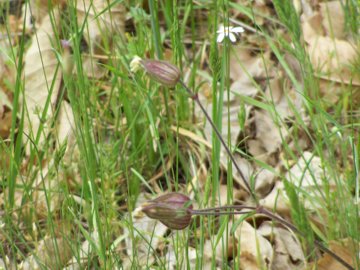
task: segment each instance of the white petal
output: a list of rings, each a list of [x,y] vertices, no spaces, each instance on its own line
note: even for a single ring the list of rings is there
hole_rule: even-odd
[[[224,24],[223,26],[222,24],[218,26],[218,30],[217,33],[221,33],[224,32]]]
[[[220,33],[217,38],[217,42],[220,43],[224,40],[225,34],[224,33]]]
[[[243,27],[235,27],[233,28],[232,28],[231,32],[237,33],[241,33],[245,31]]]
[[[230,42],[236,42],[236,38],[234,34],[230,32],[228,36],[230,37],[228,38],[232,41]]]

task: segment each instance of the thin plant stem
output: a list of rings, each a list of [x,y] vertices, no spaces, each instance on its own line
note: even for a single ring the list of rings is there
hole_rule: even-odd
[[[305,238],[305,234],[292,224],[279,216],[269,211],[259,204],[255,194],[250,187],[249,183],[246,180],[241,170],[237,164],[233,155],[212,120],[200,101],[198,95],[189,89],[185,83],[180,79],[179,82],[186,90],[191,97],[198,105],[202,111],[209,122],[221,143],[225,149],[228,155],[235,167],[237,171],[241,177],[246,188],[255,202],[257,207],[243,206],[244,205],[238,206],[224,206],[204,209],[198,210],[191,210],[192,215],[209,215],[242,214],[252,212],[250,211],[246,211],[240,212],[244,209],[249,209],[254,211],[258,214],[262,214],[279,223],[287,227],[301,236]],[[328,253],[332,257],[340,263],[345,267],[350,270],[354,270],[354,268],[340,257],[317,240],[314,240],[314,245],[324,252]],[[234,210],[230,212],[219,210]],[[233,211],[238,210],[240,211]]]
[[[211,118],[203,106],[198,97],[197,93],[195,93],[187,87],[187,85],[181,80],[179,80],[179,83],[184,87],[191,97],[198,105],[202,111],[212,127],[218,138],[223,146],[236,169],[242,179],[245,186],[252,198],[256,203],[258,206],[258,201],[255,194],[252,190],[249,184],[246,180],[245,177],[237,163],[233,155],[221,135]]]
[[[279,216],[269,211],[263,207],[259,206],[256,211],[259,214],[263,214],[270,218],[274,221],[276,221],[292,230],[293,231],[297,233],[301,236],[305,238],[305,234],[292,224]],[[315,238],[314,243],[314,245],[318,247],[321,250],[327,253],[332,257],[335,259],[345,267],[350,270],[354,270],[354,268],[340,257],[317,240]]]
[[[213,211],[205,212],[207,211],[199,212],[194,211],[196,212],[191,211],[191,214],[199,216],[204,215],[211,215],[215,216],[226,215],[231,215],[246,214],[254,212],[252,211],[228,211],[212,212]]]
[[[210,208],[201,209],[195,210],[191,210],[191,213],[194,214],[201,214],[204,212],[208,212],[212,211],[212,213],[217,212],[215,211],[226,210],[245,210],[243,209],[250,210],[255,210],[258,208],[244,205],[229,205],[227,206],[222,206]]]

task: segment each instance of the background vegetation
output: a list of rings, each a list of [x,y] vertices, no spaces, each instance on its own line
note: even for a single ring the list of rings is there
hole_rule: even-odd
[[[271,269],[342,269],[340,264],[314,246],[314,239],[321,242],[356,269],[360,268],[359,251],[360,230],[359,135],[360,69],[359,46],[359,2],[350,0],[322,1],[241,0],[235,1],[190,1],[185,0],[113,1],[30,1],[1,1],[0,85],[0,268],[9,269]],[[242,172],[262,205],[292,222],[306,237],[301,236],[261,215],[212,216],[196,218],[186,230],[171,231],[162,224],[145,216],[138,207],[145,201],[172,191],[182,192],[192,198],[195,209],[231,204],[255,206],[243,182],[199,108],[180,85],[170,89],[150,80],[144,71],[130,72],[130,62],[135,56],[168,61],[179,67],[184,82],[198,95],[235,157]],[[234,33],[236,42],[229,41],[229,34],[219,43],[218,36],[228,26],[245,28],[243,33]]]

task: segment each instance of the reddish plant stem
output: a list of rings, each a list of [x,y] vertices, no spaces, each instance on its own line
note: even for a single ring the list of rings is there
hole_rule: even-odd
[[[230,158],[238,173],[242,179],[245,186],[247,190],[253,199],[256,203],[258,206],[258,201],[255,194],[250,187],[250,186],[237,163],[233,155],[221,135],[211,118],[205,109],[200,101],[198,96],[197,93],[192,92],[182,80],[179,80],[179,82],[186,90],[191,97],[198,105],[202,111],[212,127],[217,136],[227,153],[229,158]]]
[[[250,210],[257,210],[257,207],[248,206],[244,205],[224,205],[226,206],[221,206],[217,207],[209,208],[194,210],[192,210],[194,214],[202,214],[200,213],[207,211],[205,212],[213,211],[213,212],[221,210],[229,210],[227,209],[234,210],[245,210],[243,209]]]
[[[272,220],[279,223],[288,228],[294,232],[300,235],[301,237],[306,238],[305,233],[301,232],[298,228],[283,218],[268,210],[261,206],[254,207],[242,205],[230,205],[228,206],[222,206],[197,210],[190,210],[192,215],[226,215],[247,214],[252,212],[256,212],[258,214],[262,214],[266,216]],[[317,240],[314,240],[314,245],[324,252],[327,253],[345,267],[350,270],[354,270],[354,268],[340,257]],[[225,211],[227,210],[233,210],[231,211]],[[241,211],[245,209],[247,211]]]
[[[208,212],[204,211],[202,212],[196,213],[196,210],[195,212],[191,211],[191,214],[199,216],[210,215],[216,216],[225,215],[229,215],[246,214],[254,212],[252,211],[227,211],[211,212],[213,211]]]
[[[243,205],[230,205],[228,206],[222,206],[210,208],[208,208],[196,210],[191,209],[190,211],[192,215],[222,215],[226,214],[230,215],[237,214],[242,214],[249,213],[253,211],[256,211],[256,207],[247,206]],[[245,210],[247,211],[242,212],[240,211]],[[227,210],[233,210],[231,211],[225,211]]]
[[[266,209],[262,206],[259,206],[256,211],[259,214],[263,214],[270,218],[274,221],[276,221],[281,224],[287,227],[301,236],[305,238],[307,238],[306,237],[305,233],[301,232],[299,229],[289,222],[281,217],[273,213]],[[328,254],[340,263],[345,267],[350,270],[354,270],[354,267],[353,267],[336,254],[325,246],[320,242],[318,240],[314,239],[314,245],[324,252],[328,253]]]
[[[179,82],[186,90],[190,96],[198,105],[204,114],[206,118],[209,122],[228,155],[228,156],[234,165],[237,171],[242,179],[245,186],[252,198],[256,203],[257,207],[243,206],[244,205],[238,206],[223,206],[198,210],[191,210],[192,215],[212,215],[239,214],[250,213],[251,211],[240,212],[243,210],[250,210],[254,211],[259,214],[262,214],[268,217],[272,220],[277,222],[287,227],[291,230],[297,233],[306,239],[306,235],[302,232],[295,226],[286,220],[279,216],[269,211],[259,204],[255,194],[252,190],[249,184],[246,180],[232,153],[228,147],[214,123],[200,101],[197,93],[195,93],[187,87],[187,85],[180,79]],[[350,270],[354,270],[354,268],[340,257],[325,246],[322,243],[315,239],[314,241],[314,245],[324,252],[328,253],[332,257],[340,263],[345,267]],[[220,210],[228,210],[226,209],[233,210],[232,212],[224,211]]]

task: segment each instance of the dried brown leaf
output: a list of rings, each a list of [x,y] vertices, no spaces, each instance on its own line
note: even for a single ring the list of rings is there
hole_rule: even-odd
[[[249,139],[251,140],[247,140],[247,142],[248,150],[251,155],[258,160],[266,163],[268,159],[268,154],[261,141],[254,139]]]
[[[69,103],[65,101],[63,101],[60,106],[60,110],[56,127],[57,140],[56,140],[58,149],[66,140],[67,142],[67,148],[65,152],[64,161],[69,161],[68,164],[71,164],[71,160],[75,160],[75,156],[74,153],[78,151],[75,134],[74,129],[75,131],[75,122],[73,112],[71,107]]]
[[[199,256],[199,250],[194,248],[190,246],[186,247],[178,247],[176,252],[173,245],[168,245],[168,251],[166,255],[167,261],[168,269],[180,269],[178,270],[194,269],[198,266]],[[213,253],[210,241],[206,241],[204,245],[204,251],[202,265],[202,269],[207,270],[213,269],[220,270],[220,267],[213,268],[213,265],[211,255]],[[217,259],[218,263],[220,261]]]
[[[273,261],[274,252],[272,247],[269,241],[260,234],[256,229],[251,226],[248,222],[244,221],[239,226],[236,230],[235,235],[240,243],[239,245],[240,251],[240,266],[243,269],[255,270],[260,269],[270,269]]]
[[[271,74],[268,74],[269,70],[269,66],[271,66],[270,56],[269,52],[262,55],[253,56],[250,50],[239,49],[232,51],[230,58],[230,77],[233,81],[233,82],[230,88],[232,92],[241,95],[251,96],[255,96],[261,88],[256,82],[258,80],[264,80],[268,75],[271,76]]]
[[[254,173],[254,169],[251,163],[247,160],[236,154],[234,157],[236,162],[242,173],[245,178],[245,181],[249,182],[250,180],[251,175]],[[241,186],[246,190],[247,190],[247,188],[244,183],[244,180],[237,171],[235,165],[231,163],[233,175],[234,180]],[[227,157],[224,153],[222,156],[221,154],[220,161],[222,166],[225,170],[227,167]]]
[[[93,231],[93,232],[89,234],[91,238],[92,244],[89,240],[85,240],[75,255],[68,261],[66,265],[68,266],[63,269],[66,270],[83,269],[85,264],[86,265],[87,265],[92,253],[94,252],[93,244],[99,245],[99,239],[97,231]]]
[[[6,108],[10,109],[12,107],[9,99],[5,92],[3,91],[1,87],[0,88],[0,119],[2,119],[3,118],[5,114],[5,110]]]
[[[39,220],[45,219],[49,213],[59,208],[61,201],[61,195],[58,191],[59,187],[59,181],[51,179],[51,174],[49,174],[49,170],[52,166],[52,162],[51,164],[44,164],[42,170],[37,174],[35,179],[32,185],[32,200],[25,205],[23,205],[23,201],[28,201],[28,195],[20,191],[15,191],[15,204],[22,213],[26,215],[29,214],[34,217],[34,212]],[[23,179],[18,178],[17,181],[23,181]],[[50,196],[51,200],[47,200]]]
[[[284,185],[282,181],[277,181],[274,186],[274,187],[270,193],[264,198],[260,200],[260,204],[266,208],[271,209],[276,209],[277,214],[278,213],[289,213],[290,211],[288,200],[285,190]]]
[[[268,86],[265,92],[266,97],[274,103],[277,115],[281,120],[294,116],[294,109],[298,113],[302,111],[303,99],[301,94],[292,87],[288,79],[284,78],[271,79]]]
[[[314,0],[293,0],[293,3],[296,9],[299,14],[301,13],[307,17],[311,16],[313,14],[315,5],[316,4]]]
[[[89,77],[100,78],[104,76],[107,70],[102,67],[99,62],[93,56],[97,54],[109,54],[109,52],[104,50],[104,48],[111,48],[114,35],[123,35],[125,28],[125,20],[126,13],[125,6],[121,4],[112,5],[109,1],[97,0],[94,1],[88,0],[77,1],[77,16],[79,25],[86,23],[84,30],[84,37],[89,48],[89,55],[84,56],[83,65],[83,69]],[[104,40],[109,43],[104,44]]]
[[[286,173],[285,177],[297,187],[304,192],[300,192],[299,196],[303,198],[305,207],[309,209],[315,209],[321,207],[321,203],[315,199],[317,198],[321,198],[321,195],[324,191],[324,189],[332,191],[336,189],[336,185],[333,179],[329,175],[323,165],[321,158],[307,151],[302,154],[297,163]]]
[[[65,3],[65,0],[49,0],[51,1],[45,0],[30,0],[29,5],[27,8],[27,12],[26,17],[28,19],[33,18],[33,19],[38,27],[39,26],[43,24],[42,20],[47,17],[49,13],[54,7],[59,8],[58,5]],[[24,19],[25,18],[25,14],[23,14]]]
[[[133,252],[136,248],[136,254],[139,266],[144,267],[150,266],[155,260],[155,254],[152,252],[155,250],[162,244],[164,240],[164,236],[168,228],[160,222],[154,219],[151,219],[142,212],[140,208],[137,208],[131,213],[132,217],[132,226],[137,229],[133,231],[134,237],[130,237],[130,231],[126,228],[124,229],[124,233],[127,237],[125,238],[126,246],[126,253],[123,259],[125,269],[127,269],[131,266],[134,254]],[[142,205],[146,200],[143,195],[140,195],[136,204],[138,206]],[[149,250],[151,252],[149,255]],[[150,242],[151,248],[149,245]]]
[[[11,127],[12,119],[12,112],[10,111],[5,112],[4,109],[2,112],[0,109],[0,138],[5,139],[9,137]],[[0,107],[2,107],[1,104],[1,100],[0,103]]]
[[[355,108],[360,101],[360,85],[355,85],[350,82],[349,82],[345,84],[340,80],[336,80],[333,78],[330,80],[324,76],[318,76],[322,79],[319,80],[319,86],[320,92],[323,94],[322,99],[330,104],[336,104],[336,103],[339,99],[343,93],[353,93],[351,94],[353,105]]]
[[[320,13],[323,19],[322,21],[322,25],[325,31],[326,35],[332,38],[343,39],[345,38],[345,15],[343,5],[340,1],[337,0],[335,1],[324,2],[319,4],[320,8]]]
[[[255,111],[256,136],[256,139],[262,143],[262,147],[266,150],[267,154],[273,153],[279,149],[282,144],[282,141],[286,138],[288,133],[286,128],[277,126],[274,122],[272,117],[268,111],[260,110],[262,111]]]
[[[255,178],[255,189],[256,193],[262,197],[270,192],[270,190],[274,185],[275,177],[274,173],[270,171],[265,169],[261,169],[260,171],[256,173]]]
[[[299,241],[293,233],[287,230],[280,227],[274,227],[273,223],[269,222],[263,222],[258,230],[261,235],[273,242],[274,250],[274,259],[272,269],[276,270],[299,269],[304,269],[306,262],[304,254],[301,245]]]
[[[45,265],[49,269],[60,269],[64,267],[69,259],[70,259],[72,254],[72,250],[69,243],[67,239],[61,238],[54,239],[52,238],[48,238],[39,241],[34,251],[35,256],[31,255],[22,262],[22,269],[41,269]]]
[[[354,267],[353,262],[354,258],[354,254],[356,254],[356,249],[358,252],[359,248],[359,243],[355,243],[353,240],[349,239],[344,239],[344,240],[336,242],[334,241],[330,242],[329,247],[332,251],[346,262]],[[320,260],[313,264],[316,269],[323,270],[343,270],[348,269],[341,264],[327,253],[325,253],[323,257]],[[358,247],[357,248],[354,246],[358,245]]]
[[[304,39],[308,45],[307,50],[310,56],[310,60],[316,71],[320,76],[329,78],[329,80],[340,81],[345,83],[360,84],[360,76],[352,70],[351,66],[355,64],[354,60],[358,58],[358,49],[356,45],[347,40],[325,36],[323,30],[319,28],[319,23],[323,22],[322,17],[318,14],[314,14],[314,16],[309,18],[303,22],[302,29],[304,33]]]

